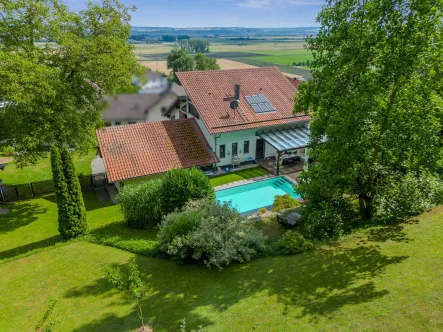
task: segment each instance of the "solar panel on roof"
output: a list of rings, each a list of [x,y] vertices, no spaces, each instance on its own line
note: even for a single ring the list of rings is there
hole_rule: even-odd
[[[263,94],[258,94],[260,95],[245,96],[246,101],[248,102],[256,113],[263,113],[276,111],[272,104],[269,101]]]
[[[258,97],[260,96],[254,95],[251,97],[253,98],[255,103],[257,103],[257,104],[261,102],[261,99]]]
[[[255,103],[253,99],[251,99],[253,98],[249,96],[245,96],[245,98],[249,104],[251,104]]]
[[[265,102],[267,103],[264,103],[268,110],[269,111],[275,111],[274,107],[269,102]]]
[[[269,103],[268,99],[263,94],[259,94],[258,97],[260,98],[263,103]]]
[[[259,104],[251,104],[252,107],[256,113],[261,113],[263,112],[258,105]]]
[[[260,108],[262,112],[267,112],[269,111],[265,105],[266,104],[261,103],[257,105],[260,107]]]

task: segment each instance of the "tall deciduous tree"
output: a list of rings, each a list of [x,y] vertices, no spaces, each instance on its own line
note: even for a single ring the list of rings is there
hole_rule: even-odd
[[[0,109],[0,142],[15,142],[17,154],[16,159],[18,165],[35,162],[44,156],[45,145],[69,146],[84,152],[95,142],[95,129],[101,125],[101,105],[103,95],[113,93],[118,89],[130,88],[131,76],[143,74],[141,68],[138,64],[133,53],[133,46],[127,42],[130,32],[130,12],[135,8],[127,8],[120,4],[118,0],[103,0],[98,3],[90,1],[87,8],[77,13],[71,11],[58,0],[20,0],[14,1],[0,0],[0,101],[7,101],[6,106]]]
[[[442,32],[443,0],[328,0],[317,18],[322,27],[317,37],[308,39],[308,49],[312,51],[314,59],[310,64],[314,79],[301,85],[296,96],[295,112],[306,112],[312,114],[310,155],[317,163],[303,174],[299,190],[310,202],[311,212],[321,215],[321,210],[330,215],[335,207],[351,206],[351,200],[358,199],[361,216],[366,219],[385,212],[382,208],[390,205],[389,199],[401,200],[395,204],[401,209],[410,210],[411,201],[402,201],[401,191],[410,190],[411,194],[430,199],[429,193],[422,192],[424,186],[417,186],[413,183],[429,181],[439,186],[437,173],[440,169],[442,160],[443,76],[443,36]],[[409,181],[410,185],[397,185],[404,181]],[[335,220],[341,220],[342,216],[334,216]]]
[[[215,58],[209,58],[203,54],[202,53],[198,53],[194,58],[195,64],[195,69],[198,70],[216,70],[220,69],[220,67],[217,63]]]

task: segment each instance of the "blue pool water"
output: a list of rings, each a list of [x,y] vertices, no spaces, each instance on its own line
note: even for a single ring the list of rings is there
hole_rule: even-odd
[[[215,194],[217,200],[221,203],[231,201],[233,207],[235,207],[241,214],[250,214],[254,213],[260,208],[272,206],[275,198],[275,196],[289,194],[295,198],[300,198],[300,195],[295,192],[294,188],[294,184],[283,177],[278,177],[261,181],[218,191]]]

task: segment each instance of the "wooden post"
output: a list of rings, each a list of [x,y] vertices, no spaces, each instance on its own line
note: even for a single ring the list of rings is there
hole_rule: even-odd
[[[280,152],[281,151],[277,150],[278,157],[277,158],[277,169],[276,173],[278,173],[275,175],[279,176],[280,166],[280,161],[281,155],[280,157]]]

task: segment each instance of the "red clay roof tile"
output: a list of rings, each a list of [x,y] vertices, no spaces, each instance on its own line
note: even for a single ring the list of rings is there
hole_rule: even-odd
[[[191,101],[200,115],[203,122],[211,134],[278,125],[310,120],[303,114],[293,114],[294,104],[293,98],[296,89],[286,77],[275,67],[268,68],[251,68],[243,69],[178,72],[177,76],[185,89]],[[246,100],[245,96],[255,95],[263,93],[275,108],[276,112],[256,113]],[[239,106],[235,112],[230,107],[230,102],[233,98],[235,84],[240,84],[240,99]]]
[[[188,119],[172,120],[129,125],[109,127],[97,130],[97,135],[109,182],[113,182],[165,172],[173,168],[185,168],[213,163],[219,161],[210,150],[209,145],[195,119]]]

